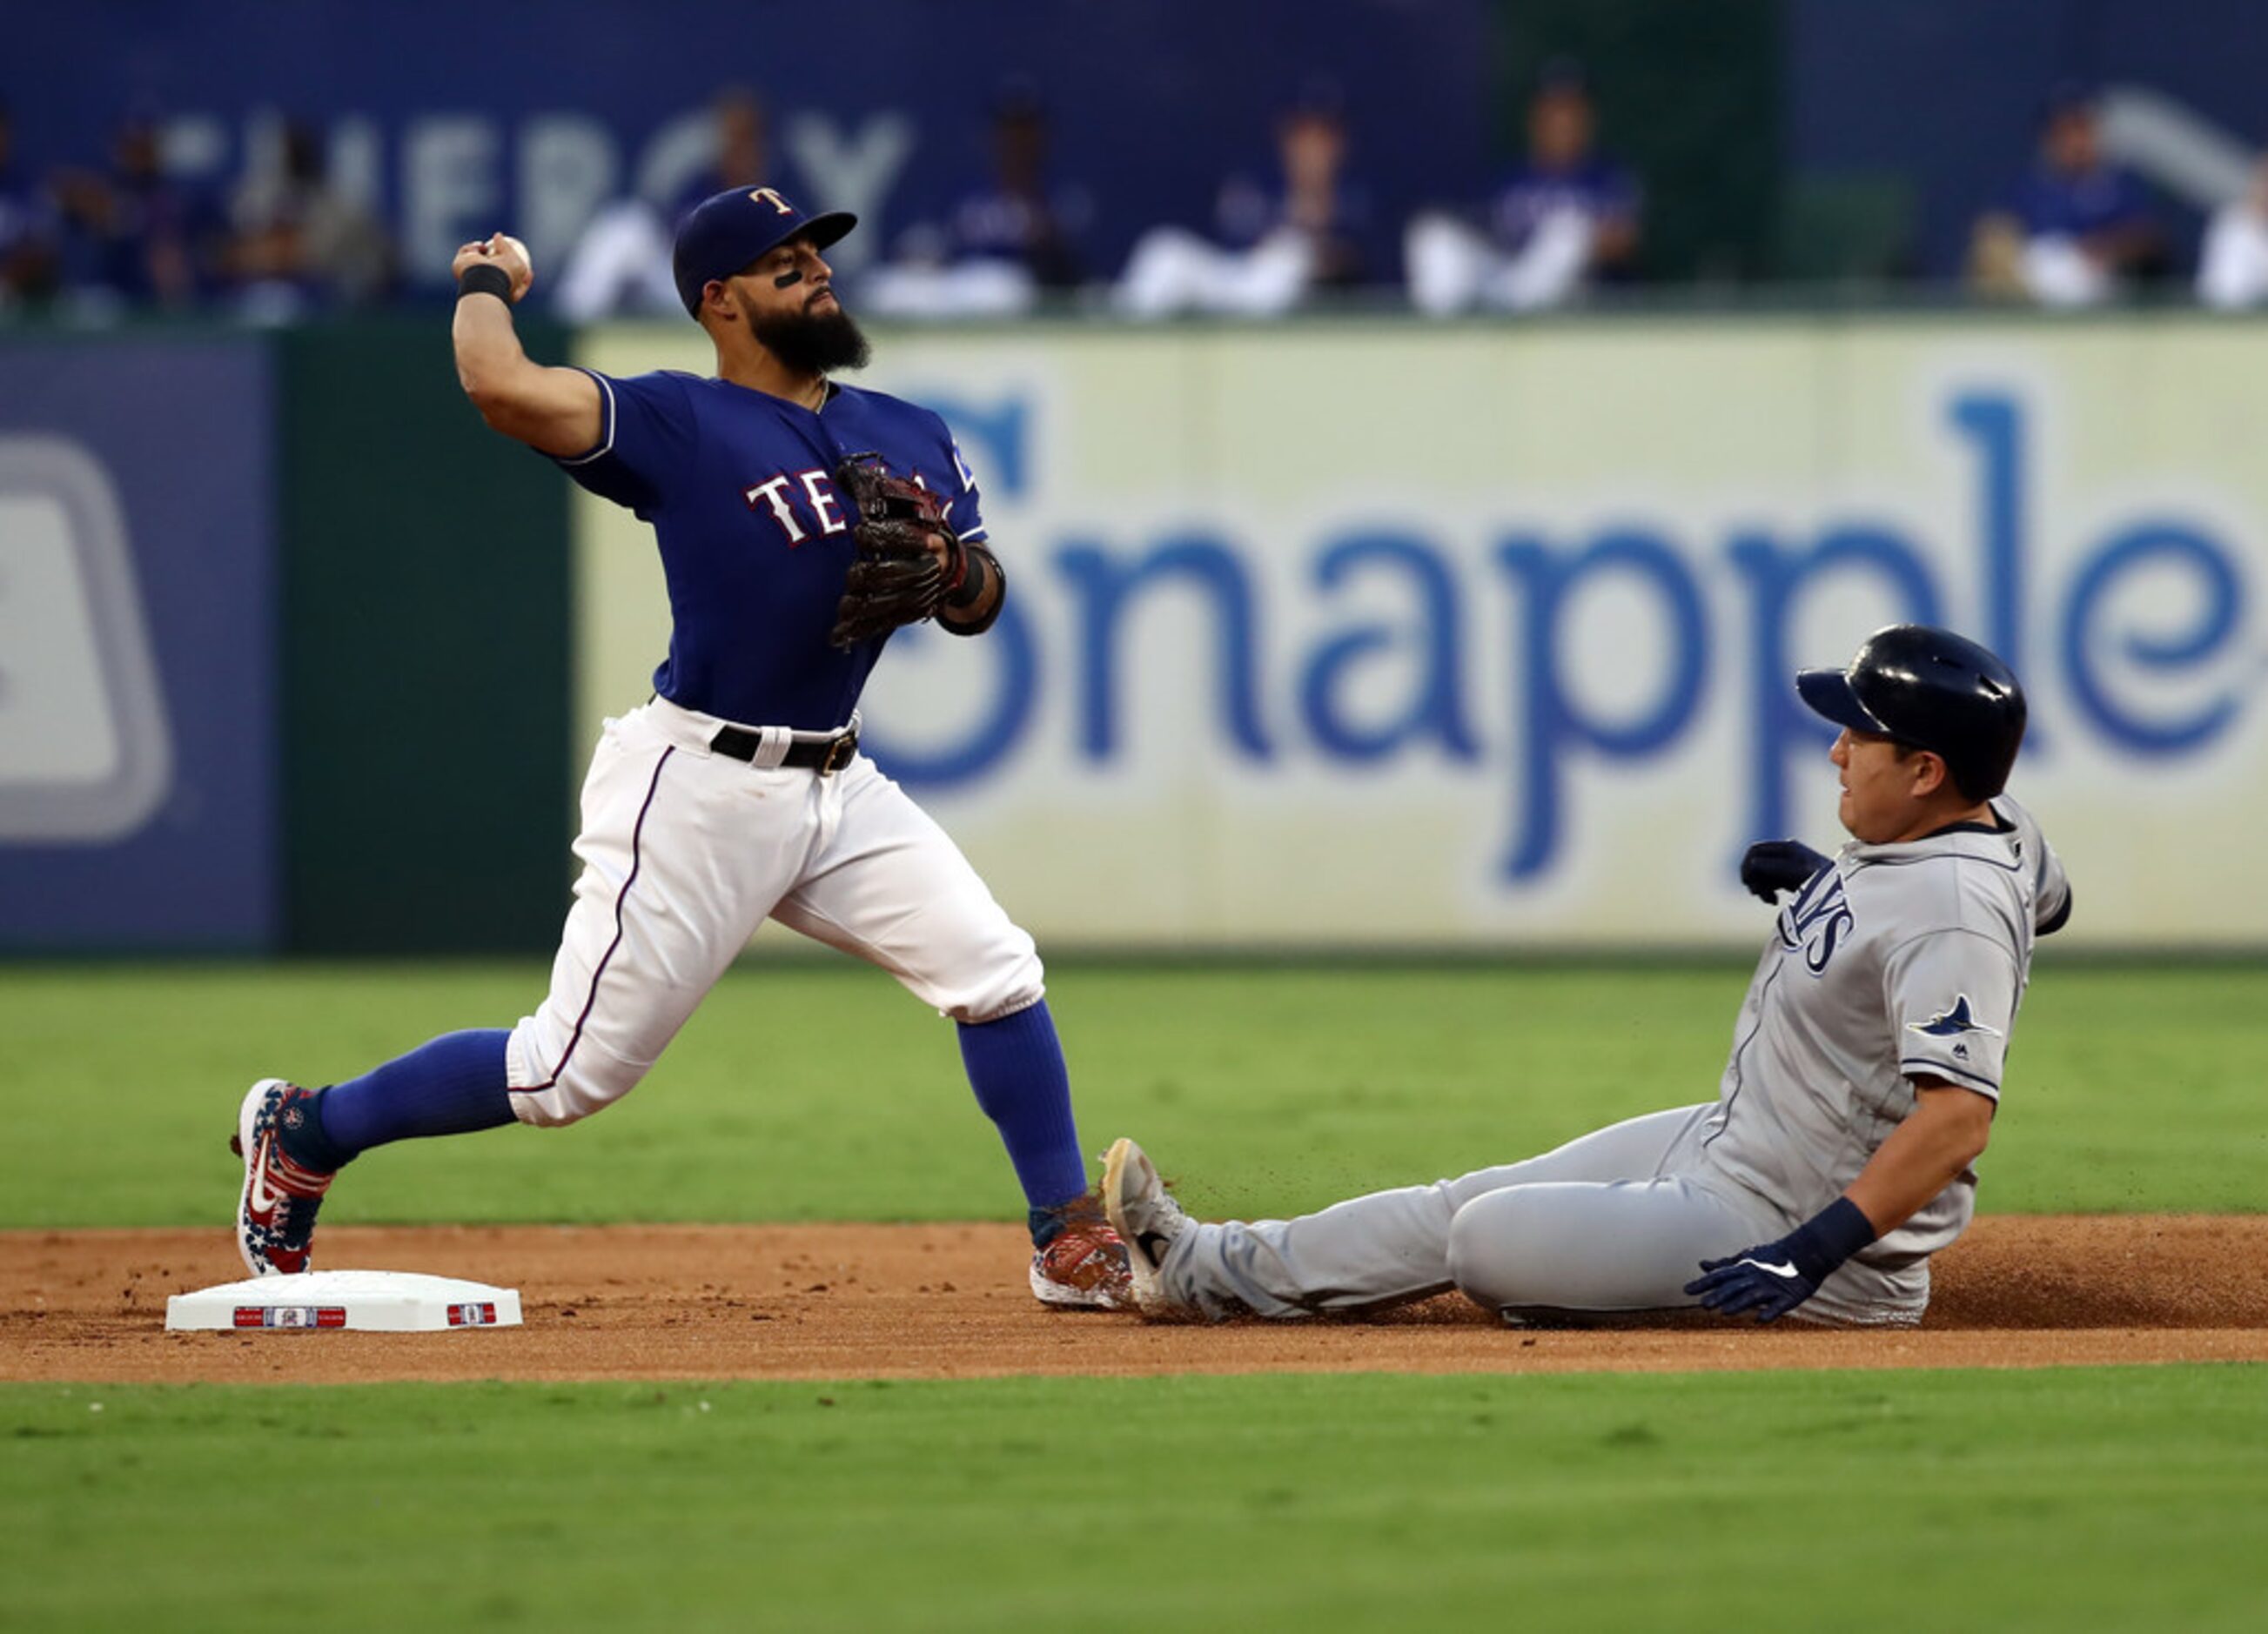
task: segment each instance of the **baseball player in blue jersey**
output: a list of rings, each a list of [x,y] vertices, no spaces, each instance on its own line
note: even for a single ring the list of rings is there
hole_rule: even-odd
[[[1955,1240],[1974,1212],[1975,1161],[1985,1147],[2036,937],[2060,928],[2073,900],[2062,867],[2028,812],[2001,793],[2026,723],[2015,677],[1988,651],[1951,632],[1908,624],[1877,631],[1846,670],[1807,670],[1797,680],[1804,701],[1842,729],[1830,756],[1842,775],[1841,821],[1853,837],[1832,860],[1789,840],[1752,846],[1742,878],[1765,901],[1789,891],[1744,1002],[1717,1100],[1632,1118],[1531,1159],[1438,1183],[1373,1194],[1290,1222],[1197,1224],[1178,1208],[1140,1147],[1122,1139],[1106,1158],[1103,1198],[1131,1254],[1133,1293],[1145,1313],[1288,1316],[1377,1306],[1454,1288],[1515,1321],[1599,1321],[1692,1309],[1860,1326],[1917,1323],[1929,1299],[1928,1257]]]
[[[954,635],[981,635],[998,615],[1006,580],[988,547],[976,482],[942,419],[918,406],[829,379],[867,360],[867,342],[836,298],[823,252],[856,224],[847,213],[806,214],[775,189],[758,187],[711,196],[681,224],[673,256],[677,291],[717,348],[714,377],[664,372],[628,379],[534,364],[521,350],[511,311],[533,278],[523,247],[503,234],[460,250],[453,342],[461,386],[490,427],[554,459],[574,481],[651,523],[662,560],[674,626],[651,701],[607,725],[582,791],[581,870],[544,1002],[513,1027],[452,1033],[355,1079],[315,1091],[267,1078],[245,1095],[233,1142],[244,1160],[238,1242],[255,1275],[306,1270],[317,1209],[337,1172],[363,1151],[395,1140],[519,1123],[561,1126],[602,1109],[633,1088],[766,917],[880,966],[954,1021],[977,1103],[997,1123],[1028,1203],[1033,1292],[1050,1306],[1111,1306],[1125,1296],[1126,1254],[1089,1193],[1064,1064],[1032,939],[1009,919],[948,836],[859,751],[857,702],[893,628],[929,615]]]

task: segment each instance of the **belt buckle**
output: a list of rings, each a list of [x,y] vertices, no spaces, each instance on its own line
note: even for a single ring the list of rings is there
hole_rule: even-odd
[[[831,740],[826,754],[818,769],[820,777],[834,775],[848,766],[855,756],[858,740],[855,732],[846,732]]]

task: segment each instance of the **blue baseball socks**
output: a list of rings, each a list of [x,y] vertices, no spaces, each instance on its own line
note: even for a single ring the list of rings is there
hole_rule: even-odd
[[[364,1150],[401,1139],[466,1132],[512,1123],[505,1063],[506,1029],[483,1029],[446,1034],[359,1078],[325,1089],[313,1098],[317,1116],[278,1131],[279,1143],[292,1161],[319,1173],[335,1172]],[[1005,1018],[958,1027],[965,1069],[979,1106],[997,1125],[1025,1193],[1035,1245],[1043,1248],[1062,1228],[1064,1206],[1086,1198],[1086,1175],[1071,1110],[1067,1070],[1048,1006],[1042,1002]]]
[[[364,1150],[400,1139],[482,1130],[512,1122],[505,1062],[508,1029],[480,1029],[447,1034],[362,1076],[320,1091],[311,1099],[317,1115],[277,1130],[277,1141],[291,1161],[320,1173],[334,1172]]]
[[[1067,1069],[1048,1005],[1043,1002],[992,1021],[960,1025],[958,1032],[966,1072],[979,1105],[998,1127],[1027,1201],[1034,1246],[1043,1248],[1064,1228],[1064,1205],[1083,1200],[1087,1190],[1086,1167],[1079,1145],[1071,1108]]]

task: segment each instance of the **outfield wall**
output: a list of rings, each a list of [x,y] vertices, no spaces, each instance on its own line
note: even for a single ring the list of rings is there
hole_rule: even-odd
[[[957,835],[1006,902],[1047,941],[1167,946],[1312,943],[1491,946],[1753,943],[1758,919],[1734,872],[1749,839],[1793,831],[1824,844],[1837,834],[1827,732],[1793,698],[1795,666],[1842,661],[1869,629],[1905,617],[1957,624],[2008,654],[2029,683],[2036,728],[2019,783],[2070,858],[2087,942],[2239,946],[2268,942],[2268,891],[2251,815],[2268,798],[2257,585],[2268,561],[2268,472],[2254,446],[2268,378],[2268,328],[2170,317],[2110,324],[1882,319],[1572,322],[1528,328],[1338,324],[1269,331],[1070,329],[884,336],[870,383],[939,406],[956,427],[1014,584],[1013,617],[973,647],[919,633],[884,663],[866,711],[879,754]],[[644,691],[664,629],[659,576],[633,518],[586,497],[577,500],[581,726]],[[699,339],[661,330],[588,335],[578,356],[611,372],[703,365]]]
[[[0,336],[0,952],[414,952],[535,949],[553,940],[570,880],[571,799],[565,486],[545,462],[489,438],[456,387],[445,321],[429,319],[269,335],[144,330],[70,337]],[[564,336],[541,322],[522,325],[533,350],[556,357]]]
[[[871,381],[942,408],[979,475],[1014,594],[999,629],[974,644],[909,631],[883,664],[866,715],[876,753],[958,835],[1007,904],[1053,947],[1753,946],[1759,924],[1733,867],[1753,836],[1834,835],[1827,741],[1786,684],[1798,664],[1839,661],[1874,624],[1914,615],[1960,624],[2011,654],[2031,688],[2037,730],[2019,782],[2066,852],[2080,888],[2073,945],[2268,947],[2268,895],[2250,821],[2268,783],[2258,708],[2268,479],[2255,452],[2268,327],[2170,314],[2064,323],[2018,318],[1624,318],[1440,328],[1381,321],[1138,330],[1064,325],[880,335]],[[642,526],[487,433],[456,394],[438,320],[266,335],[0,339],[0,949],[540,950],[566,902],[573,791],[600,718],[643,699],[663,644],[661,579]],[[705,365],[696,336],[667,326],[533,340],[614,372]]]
[[[229,338],[161,338],[101,342],[34,338],[0,345],[0,947],[268,946],[276,934],[281,904],[276,880],[274,467],[269,433],[274,381],[265,350]]]

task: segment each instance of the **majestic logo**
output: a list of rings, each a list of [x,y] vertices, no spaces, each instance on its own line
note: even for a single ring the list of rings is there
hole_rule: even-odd
[[[1970,998],[1964,993],[1959,995],[1952,1006],[1923,1022],[1907,1023],[1906,1030],[1933,1037],[1952,1038],[1963,1034],[1973,1033],[1996,1037],[2002,1036],[2000,1030],[1974,1019]]]

